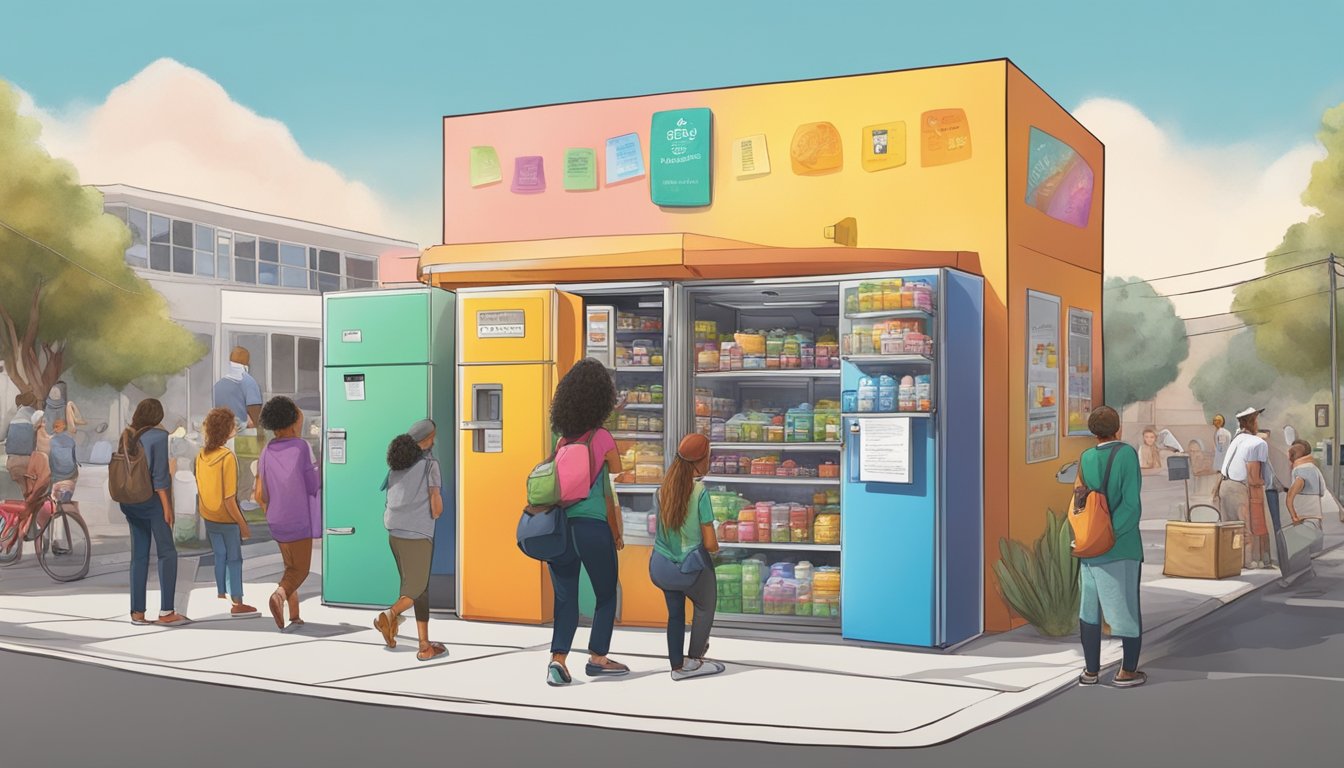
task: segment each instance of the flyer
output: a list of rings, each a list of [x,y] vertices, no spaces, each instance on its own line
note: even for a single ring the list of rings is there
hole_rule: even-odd
[[[1092,312],[1071,307],[1069,311],[1068,324],[1069,331],[1067,349],[1068,358],[1067,413],[1067,435],[1072,436],[1085,436],[1089,434],[1087,421],[1094,406],[1092,398]]]
[[[631,179],[642,177],[645,173],[644,160],[640,139],[638,133],[631,133],[606,140],[606,184],[611,185]]]
[[[768,175],[771,169],[765,134],[759,134],[737,139],[734,143],[733,157],[735,175],[739,178],[749,178]]]
[[[1059,415],[1060,359],[1059,351],[1060,337],[1059,329],[1061,302],[1060,297],[1028,290],[1027,305],[1027,404],[1027,462],[1032,463],[1054,459],[1058,457]]]
[[[705,108],[657,111],[652,117],[650,145],[650,191],[652,202],[656,205],[666,207],[707,207],[711,201],[712,112]]]
[[[470,149],[470,184],[474,187],[482,186],[502,181],[502,173],[497,153],[493,146],[475,146]]]
[[[563,189],[570,191],[590,191],[598,188],[597,173],[596,152],[590,148],[573,148],[566,150],[563,181]]]
[[[511,191],[518,193],[528,194],[544,192],[546,187],[543,163],[543,158],[539,156],[525,156],[516,158],[515,163],[515,169]]]
[[[910,418],[860,418],[859,482],[878,482],[908,484],[912,482],[911,465]]]

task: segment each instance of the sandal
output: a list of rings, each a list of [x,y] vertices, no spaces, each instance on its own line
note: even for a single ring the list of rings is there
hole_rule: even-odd
[[[375,619],[373,624],[374,628],[382,634],[387,648],[396,648],[396,622],[388,619],[386,613],[379,613]]]
[[[417,654],[417,660],[424,662],[429,661],[439,656],[446,655],[448,652],[446,648],[442,643],[434,642],[430,642],[427,648],[421,648]],[[428,651],[430,655],[423,655]]]

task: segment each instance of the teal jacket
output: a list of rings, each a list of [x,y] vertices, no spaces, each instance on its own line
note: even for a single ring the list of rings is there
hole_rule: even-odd
[[[1097,565],[1124,560],[1143,561],[1143,545],[1139,528],[1141,516],[1141,474],[1136,450],[1124,442],[1113,442],[1100,445],[1084,452],[1080,460],[1079,468],[1083,482],[1093,489],[1102,483],[1111,452],[1119,451],[1114,462],[1108,487],[1104,489],[1111,513],[1115,542],[1111,550],[1101,556],[1081,559],[1086,564]]]

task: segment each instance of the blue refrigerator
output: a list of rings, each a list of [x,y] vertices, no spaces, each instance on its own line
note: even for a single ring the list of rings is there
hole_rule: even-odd
[[[980,634],[983,626],[984,329],[983,278],[954,270],[937,269],[895,273],[842,283],[840,330],[842,345],[842,538],[841,627],[844,638],[925,647],[949,647]],[[918,306],[896,303],[890,294],[917,285]]]

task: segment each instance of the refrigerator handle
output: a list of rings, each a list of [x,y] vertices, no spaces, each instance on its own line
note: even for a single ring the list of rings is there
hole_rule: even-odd
[[[356,529],[353,527],[326,528],[325,531],[327,535],[338,536],[354,535]]]

